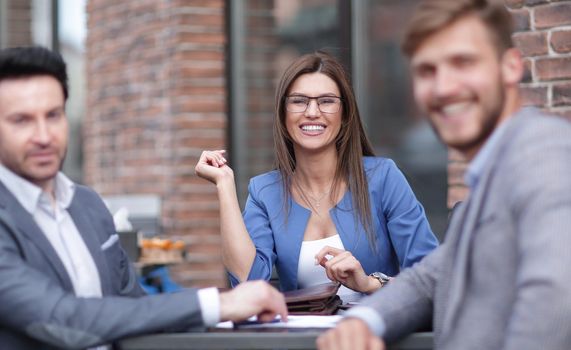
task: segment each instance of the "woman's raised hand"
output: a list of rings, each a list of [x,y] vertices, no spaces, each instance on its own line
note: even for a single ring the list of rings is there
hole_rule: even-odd
[[[348,251],[328,246],[324,246],[316,255],[316,264],[319,264],[325,268],[327,276],[330,280],[339,282],[348,288],[360,292],[369,294],[380,288],[380,282],[374,278],[367,275],[363,269],[359,261]]]
[[[195,168],[196,174],[201,177],[215,184],[217,189],[220,208],[220,225],[222,253],[222,259],[226,269],[241,281],[246,281],[256,255],[256,249],[246,229],[242,216],[235,187],[233,170],[227,165],[227,161],[224,155],[226,150],[213,150],[211,151],[203,151]]]
[[[210,151],[203,151],[195,168],[195,171],[197,175],[217,185],[222,179],[227,178],[233,180],[234,178],[233,171],[227,164],[227,160],[224,158],[225,150],[214,150]]]

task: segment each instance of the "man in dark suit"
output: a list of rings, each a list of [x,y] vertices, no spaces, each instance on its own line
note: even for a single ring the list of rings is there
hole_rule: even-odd
[[[415,98],[441,140],[464,155],[470,162],[466,178],[470,191],[469,198],[456,209],[451,219],[444,244],[413,267],[402,272],[377,293],[363,301],[362,306],[350,311],[346,320],[317,340],[322,349],[379,349],[385,346],[379,337],[390,342],[429,324],[432,318],[435,349],[568,349],[571,343],[571,164],[571,123],[563,118],[545,115],[534,108],[523,108],[518,90],[523,71],[522,58],[511,42],[511,17],[502,0],[424,0],[414,14],[406,35],[403,50],[410,57]]]
[[[113,341],[124,337],[164,330],[181,330],[193,326],[213,325],[222,320],[240,320],[256,314],[263,320],[271,319],[277,314],[287,318],[287,310],[282,295],[264,282],[243,283],[232,291],[220,293],[214,288],[191,290],[171,294],[146,296],[138,284],[135,274],[118,240],[110,214],[99,196],[89,188],[75,184],[59,171],[66,153],[68,126],[65,113],[65,104],[68,94],[66,67],[60,55],[43,48],[36,47],[0,50],[0,347],[4,350],[105,347]]]

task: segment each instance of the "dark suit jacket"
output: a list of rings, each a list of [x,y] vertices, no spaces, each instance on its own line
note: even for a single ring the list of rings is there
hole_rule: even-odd
[[[0,181],[0,346],[1,350],[24,349],[84,348],[107,343],[123,337],[168,329],[180,329],[203,324],[196,291],[192,290],[167,295],[145,296],[138,283],[131,265],[117,240],[111,245],[105,244],[115,233],[112,217],[98,195],[86,187],[78,185],[69,209],[69,213],[83,238],[94,260],[100,275],[103,298],[79,298],[75,296],[70,278],[55,251],[32,217]]]
[[[571,341],[571,123],[563,118],[541,115],[538,110],[523,110],[511,119],[500,140],[495,144],[475,190],[453,215],[444,243],[415,266],[402,272],[393,282],[363,302],[377,310],[386,323],[385,338],[390,341],[399,338],[425,324],[433,317],[435,345],[436,349],[531,349],[569,349]]]

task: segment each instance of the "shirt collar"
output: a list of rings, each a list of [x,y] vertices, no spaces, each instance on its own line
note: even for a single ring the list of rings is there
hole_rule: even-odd
[[[33,214],[39,202],[42,193],[42,189],[16,174],[1,164],[0,165],[0,180],[6,187],[10,193],[15,196],[19,203],[31,214]],[[58,172],[55,178],[55,197],[58,204],[64,208],[68,208],[72,201],[75,190],[75,184],[61,172]]]
[[[55,191],[56,199],[62,206],[62,207],[67,209],[71,204],[75,191],[75,184],[64,174],[62,172],[58,172],[55,179],[56,180],[55,185]]]
[[[473,192],[477,186],[483,172],[488,159],[505,132],[509,123],[514,118],[512,117],[502,123],[496,128],[472,161],[470,163],[465,174],[465,182]],[[520,111],[524,112],[533,108],[524,108]],[[515,116],[521,113],[517,112]]]

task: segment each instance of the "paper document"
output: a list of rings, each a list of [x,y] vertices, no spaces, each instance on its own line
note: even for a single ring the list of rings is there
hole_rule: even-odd
[[[228,329],[237,328],[312,328],[333,328],[342,318],[342,316],[338,315],[318,316],[308,315],[290,315],[288,318],[288,322],[281,322],[279,317],[272,321],[267,323],[259,323],[254,316],[245,322],[234,323],[230,321],[218,323],[216,328],[224,328]]]

